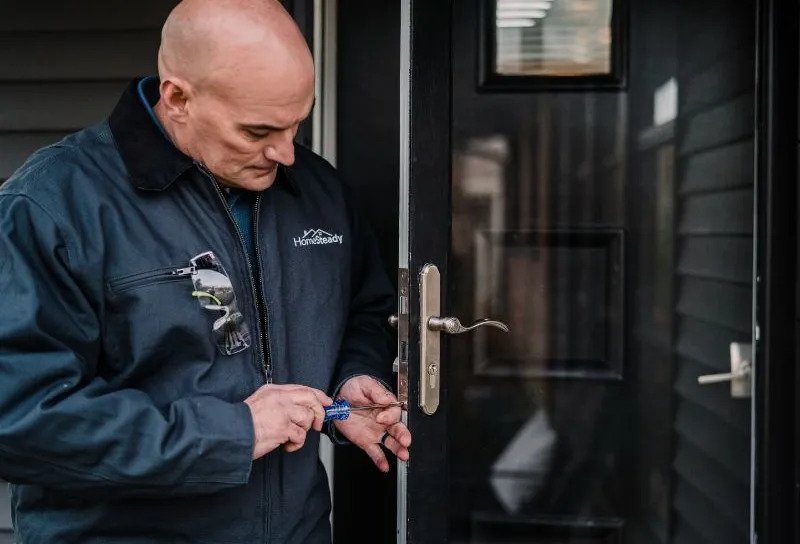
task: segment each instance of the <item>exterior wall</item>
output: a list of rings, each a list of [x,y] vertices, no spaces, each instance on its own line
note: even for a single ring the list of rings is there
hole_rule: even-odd
[[[66,134],[103,119],[114,105],[121,91],[132,77],[154,72],[160,25],[174,2],[154,0],[135,2],[89,0],[81,3],[80,10],[68,2],[45,7],[38,3],[8,2],[0,8],[0,180],[7,179],[32,151],[61,138]]]
[[[106,117],[129,80],[140,75],[154,73],[160,25],[175,2],[162,0],[113,1],[88,0],[78,3],[3,2],[0,6],[0,183],[8,178],[33,151],[83,127],[96,123]],[[11,542],[11,526],[8,495],[3,488],[0,493],[0,544]]]

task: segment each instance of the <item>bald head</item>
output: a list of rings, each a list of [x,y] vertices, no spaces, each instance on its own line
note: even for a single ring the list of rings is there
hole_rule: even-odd
[[[160,99],[154,110],[171,140],[181,151],[205,165],[222,184],[252,190],[262,190],[274,183],[278,165],[290,166],[294,161],[294,139],[300,122],[310,114],[314,97],[314,70],[312,57],[304,38],[291,17],[276,0],[183,0],[170,14],[164,26],[159,54]]]
[[[305,40],[292,18],[276,0],[182,0],[170,14],[162,30],[162,40],[159,52],[159,71],[161,79],[178,78],[197,86],[221,80],[229,81],[243,76],[256,77],[262,76],[279,81],[287,79],[313,78],[313,61]]]

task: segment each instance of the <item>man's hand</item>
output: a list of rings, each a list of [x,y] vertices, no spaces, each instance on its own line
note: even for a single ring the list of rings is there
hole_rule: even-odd
[[[379,442],[385,433],[389,435],[384,441],[384,445],[401,460],[408,460],[411,441],[411,433],[404,424],[400,422],[401,408],[396,406],[382,410],[378,409],[369,411],[352,411],[348,419],[333,422],[337,431],[353,443],[363,449],[381,471],[388,472],[389,464]],[[339,396],[345,399],[352,405],[389,404],[397,401],[396,397],[379,382],[371,377],[363,375],[351,378],[342,386]]]
[[[253,455],[254,460],[263,456],[284,443],[287,452],[294,452],[303,447],[308,430],[313,427],[317,431],[321,431],[325,414],[323,407],[332,404],[332,400],[320,390],[300,385],[284,385],[268,384],[261,387],[244,401],[250,408],[254,425],[255,439]]]

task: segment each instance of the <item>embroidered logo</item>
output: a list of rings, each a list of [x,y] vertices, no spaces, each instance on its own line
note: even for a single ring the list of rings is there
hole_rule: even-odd
[[[332,234],[321,229],[310,229],[308,230],[304,230],[303,236],[293,238],[294,246],[296,247],[312,245],[339,244],[343,244],[343,235],[339,234]]]

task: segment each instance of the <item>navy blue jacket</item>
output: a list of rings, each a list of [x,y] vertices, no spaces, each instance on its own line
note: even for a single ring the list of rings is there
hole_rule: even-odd
[[[369,374],[388,382],[391,376],[385,322],[395,302],[372,238],[331,165],[298,145],[295,166],[281,169],[275,185],[257,196],[253,233],[258,250],[253,275],[241,238],[214,177],[169,143],[152,122],[131,85],[108,120],[35,153],[0,189],[0,475],[11,483],[14,529],[21,544],[179,542],[195,543],[328,542],[330,502],[325,472],[318,458],[319,435],[312,431],[300,452],[286,453],[280,448],[253,463],[253,420],[243,400],[265,382],[265,366],[271,365],[274,382],[304,384],[330,392],[352,375]],[[211,331],[218,314],[202,308],[189,275],[175,272],[190,266],[191,257],[212,250],[229,276],[253,341],[248,349],[230,356],[219,351]]]

